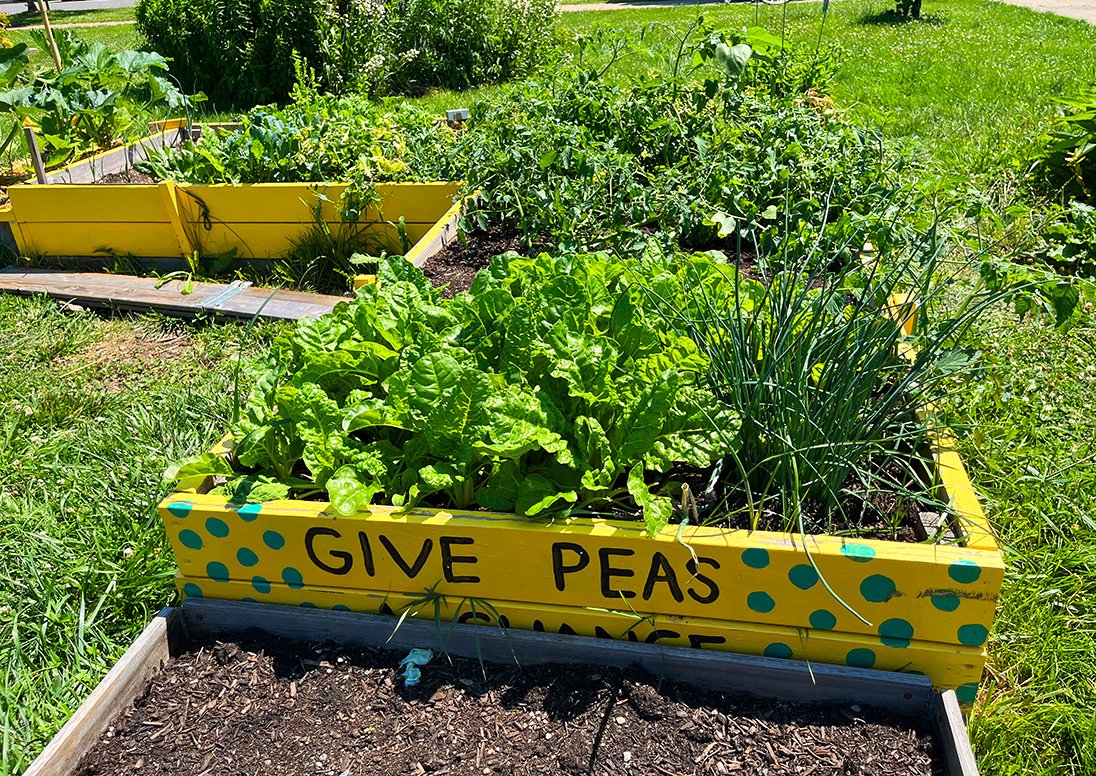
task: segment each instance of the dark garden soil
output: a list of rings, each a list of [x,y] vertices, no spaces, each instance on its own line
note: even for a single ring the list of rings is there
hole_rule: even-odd
[[[247,636],[236,643],[206,643],[172,660],[153,678],[146,694],[117,720],[75,771],[82,776],[148,775],[311,774],[329,776],[421,774],[642,774],[871,775],[943,774],[942,758],[927,723],[860,706],[810,706],[708,693],[631,671],[585,666],[512,667],[488,664],[484,672],[476,661],[434,657],[416,687],[406,688],[396,666],[404,654],[378,650],[348,650]]]
[[[442,298],[452,298],[458,293],[470,289],[477,272],[487,266],[492,258],[512,250],[519,251],[523,249],[521,237],[512,232],[503,230],[497,226],[492,226],[488,231],[472,233],[451,244],[427,260],[421,269],[434,286],[441,287]]]
[[[134,184],[155,184],[159,182],[147,174],[133,170],[125,170],[119,172],[113,173],[103,176],[96,181],[97,184],[105,185]]]

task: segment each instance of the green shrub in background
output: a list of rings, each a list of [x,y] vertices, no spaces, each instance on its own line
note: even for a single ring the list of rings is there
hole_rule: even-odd
[[[1096,87],[1070,99],[1064,100],[1057,116],[1053,119],[1039,155],[1032,167],[1037,182],[1062,199],[1078,197],[1096,205]]]
[[[302,70],[312,73],[321,88],[331,92],[363,91],[373,95],[438,87],[460,88],[504,79],[523,72],[554,41],[555,7],[552,0],[244,0],[236,5],[213,0],[140,0],[135,11],[139,29],[151,45],[173,61],[173,69],[186,89],[200,89],[222,104],[257,104],[286,98]]]

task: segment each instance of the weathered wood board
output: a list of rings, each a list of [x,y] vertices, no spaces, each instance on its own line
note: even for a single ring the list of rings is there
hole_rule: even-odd
[[[156,310],[173,315],[192,317],[201,314],[218,314],[244,318],[256,317],[279,320],[294,320],[306,317],[316,317],[331,311],[337,303],[348,300],[343,297],[282,290],[257,288],[240,281],[229,284],[193,282],[189,293],[183,293],[187,284],[177,279],[163,283],[155,278],[95,273],[68,273],[8,268],[0,271],[0,292],[28,295],[44,294],[62,301],[71,301],[87,306],[138,311]]]

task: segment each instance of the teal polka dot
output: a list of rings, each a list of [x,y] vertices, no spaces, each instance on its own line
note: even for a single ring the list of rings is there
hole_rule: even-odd
[[[765,648],[764,653],[766,657],[782,659],[790,659],[793,655],[793,650],[787,644],[781,643],[771,643]]]
[[[988,632],[987,628],[979,624],[967,624],[958,628],[957,634],[959,642],[964,645],[974,647],[983,645],[988,637]]]
[[[314,609],[317,608],[315,604],[310,602],[305,601],[300,603],[299,606],[305,608],[310,608]]]
[[[742,560],[745,565],[751,568],[760,569],[767,567],[770,561],[769,554],[767,550],[759,548],[749,548],[742,553]]]
[[[846,543],[841,548],[841,553],[850,559],[856,562],[867,562],[871,560],[875,557],[876,553],[875,549],[868,545],[855,543]]]
[[[349,612],[352,610],[348,606],[341,604],[337,604],[332,607],[333,610],[338,611]]]
[[[884,621],[879,627],[879,634],[884,645],[897,648],[907,648],[914,634],[913,626],[906,620],[899,618],[895,618]]]
[[[301,589],[304,585],[302,574],[296,568],[288,567],[282,570],[282,580],[292,589]]]
[[[822,609],[812,612],[809,617],[809,621],[812,628],[820,630],[832,630],[836,625],[837,620],[835,615],[827,610]]]
[[[285,544],[285,538],[279,533],[272,530],[264,531],[263,538],[262,536],[264,542],[270,549],[279,550],[283,548]]]
[[[227,536],[229,532],[229,528],[225,522],[215,517],[209,517],[206,522],[206,530],[213,536],[219,538],[223,538]]]
[[[218,582],[227,582],[229,579],[229,570],[223,563],[217,562],[211,562],[207,564],[206,571],[208,577]]]
[[[956,696],[960,703],[967,704],[973,704],[977,697],[978,683],[976,682],[963,684],[955,690]]]
[[[242,602],[257,603],[256,599],[249,597],[243,597],[240,599]]]
[[[938,593],[931,596],[932,603],[938,610],[946,612],[953,612],[959,607],[960,601],[959,596],[953,593]]]
[[[203,545],[203,542],[199,534],[194,531],[188,529],[180,532],[178,537],[181,544],[190,549],[197,550],[201,549]]]
[[[817,572],[810,564],[800,564],[791,568],[788,574],[789,579],[793,585],[800,589],[805,590],[809,589],[819,582],[819,577]]]
[[[240,564],[246,567],[254,566],[260,561],[256,553],[247,548],[240,548],[237,552],[237,559]]]
[[[861,594],[866,601],[880,603],[888,601],[896,592],[896,586],[893,580],[886,576],[877,574],[866,577],[860,585],[860,590]]]
[[[174,516],[178,518],[184,518],[189,515],[193,507],[192,502],[186,501],[177,501],[167,505],[167,511]]]
[[[775,602],[770,595],[762,591],[756,591],[749,594],[747,598],[747,604],[750,609],[757,612],[766,613],[772,611],[775,606]]]
[[[244,504],[237,510],[237,514],[243,521],[248,522],[254,521],[257,517],[262,508],[262,504]]]
[[[252,580],[252,585],[255,590],[260,593],[265,594],[269,593],[271,589],[271,582],[260,576],[255,576]]]
[[[969,584],[978,580],[981,573],[981,568],[973,561],[963,559],[952,563],[949,567],[949,576],[955,581],[964,584]]]
[[[857,648],[848,652],[846,658],[846,664],[853,667],[866,668],[870,668],[874,666],[876,661],[876,656],[873,650],[864,648]]]
[[[199,586],[193,583],[186,583],[183,587],[184,596],[198,598],[203,597],[203,592]]]

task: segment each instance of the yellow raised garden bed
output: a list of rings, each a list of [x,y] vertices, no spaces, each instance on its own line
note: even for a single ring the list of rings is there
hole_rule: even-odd
[[[348,183],[276,183],[225,185],[156,184],[108,185],[93,183],[105,175],[130,169],[146,144],[171,143],[175,127],[137,144],[116,149],[49,174],[46,184],[23,184],[9,188],[10,204],[0,211],[0,221],[9,224],[17,250],[23,255],[80,257],[110,254],[140,258],[164,258],[218,255],[234,249],[238,259],[267,259],[285,256],[293,242],[317,224],[316,211],[333,231],[346,226],[340,219],[339,203]],[[375,239],[378,248],[421,262],[455,236],[459,206],[453,203],[461,184],[450,182],[377,184],[379,203],[365,210],[360,220],[365,236]]]
[[[222,496],[176,493],[161,503],[160,512],[179,565],[178,585],[183,595],[411,615],[429,620],[496,623],[509,627],[667,644],[927,674],[939,688],[954,688],[966,703],[973,699],[986,657],[985,646],[1004,572],[1002,559],[957,453],[943,437],[933,449],[940,485],[955,517],[955,543],[931,545],[702,527],[668,528],[652,539],[638,522],[582,519],[534,520],[514,515],[373,506],[350,517],[339,516],[324,503],[287,500],[245,505],[228,504]],[[826,583],[864,619],[842,606],[826,588]]]

